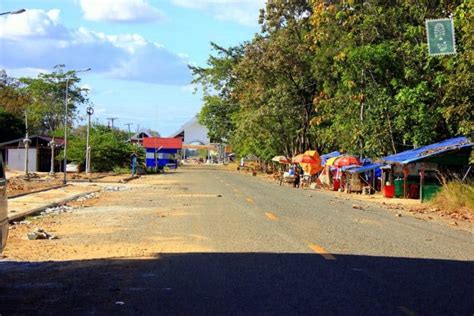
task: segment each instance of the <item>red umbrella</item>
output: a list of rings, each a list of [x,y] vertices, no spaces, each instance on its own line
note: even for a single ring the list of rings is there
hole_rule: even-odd
[[[355,165],[361,165],[360,161],[355,157],[351,156],[342,156],[338,158],[337,158],[332,166],[340,168],[344,166]]]
[[[281,164],[290,164],[291,162],[291,160],[285,156],[283,156],[279,155],[281,156],[276,156],[271,159],[272,161],[277,162]]]
[[[293,163],[303,163],[316,164],[320,162],[314,157],[310,155],[306,154],[299,154],[292,159]]]

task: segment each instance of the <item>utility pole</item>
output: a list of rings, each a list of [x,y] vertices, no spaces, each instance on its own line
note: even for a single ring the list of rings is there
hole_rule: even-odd
[[[114,121],[118,119],[119,118],[113,117],[109,118],[106,118],[111,124],[112,131],[114,128]]]
[[[53,136],[51,141],[47,144],[50,146],[51,150],[51,166],[49,175],[54,177],[55,176],[54,165],[54,159],[56,143]]]
[[[87,133],[86,142],[86,174],[90,174],[91,156],[90,136],[90,132],[91,118],[94,112],[94,110],[92,107],[88,107],[86,110],[88,117]]]
[[[28,127],[28,121],[27,112],[25,109],[25,127],[26,131],[25,138],[23,141],[25,148],[25,165],[24,169],[26,178],[29,179],[29,146],[31,142],[30,138],[29,140]]]
[[[132,138],[131,129],[131,125],[133,125],[133,123],[125,123],[127,124],[123,124],[126,125],[128,128],[129,136],[130,144],[131,142],[131,136]]]
[[[67,145],[68,147],[67,141],[67,137],[68,115],[68,95],[69,81],[71,78],[69,75],[66,79],[64,105],[64,146],[63,163],[64,167],[63,172],[63,184],[67,184]],[[74,70],[71,73],[76,74],[80,72],[86,72],[91,70],[91,68],[86,68],[88,69]]]

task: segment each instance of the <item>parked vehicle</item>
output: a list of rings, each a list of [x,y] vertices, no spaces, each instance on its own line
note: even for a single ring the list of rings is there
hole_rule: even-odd
[[[0,156],[0,254],[6,245],[8,230],[7,207],[7,198],[6,187],[7,183],[6,178],[4,166],[2,158]]]

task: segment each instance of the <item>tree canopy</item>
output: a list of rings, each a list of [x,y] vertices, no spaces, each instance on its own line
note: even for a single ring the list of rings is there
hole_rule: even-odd
[[[310,148],[325,151],[338,150],[371,157],[393,153],[459,135],[471,136],[474,131],[472,30],[473,2],[468,0],[448,1],[378,1],[268,0],[260,15],[261,31],[248,41],[238,46],[226,49],[213,42],[212,47],[216,53],[209,57],[207,67],[190,67],[194,75],[194,83],[200,84],[204,92],[204,105],[199,117],[201,122],[207,126],[213,139],[228,141],[241,156],[254,154],[266,161],[276,154],[292,155]],[[425,19],[452,16],[456,32],[457,55],[429,57],[426,41]]]

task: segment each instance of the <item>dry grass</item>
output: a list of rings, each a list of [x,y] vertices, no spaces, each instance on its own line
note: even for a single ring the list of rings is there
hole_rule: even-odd
[[[445,183],[441,190],[432,201],[432,205],[443,210],[451,212],[468,213],[474,216],[474,183],[463,183],[459,181],[453,181]]]

